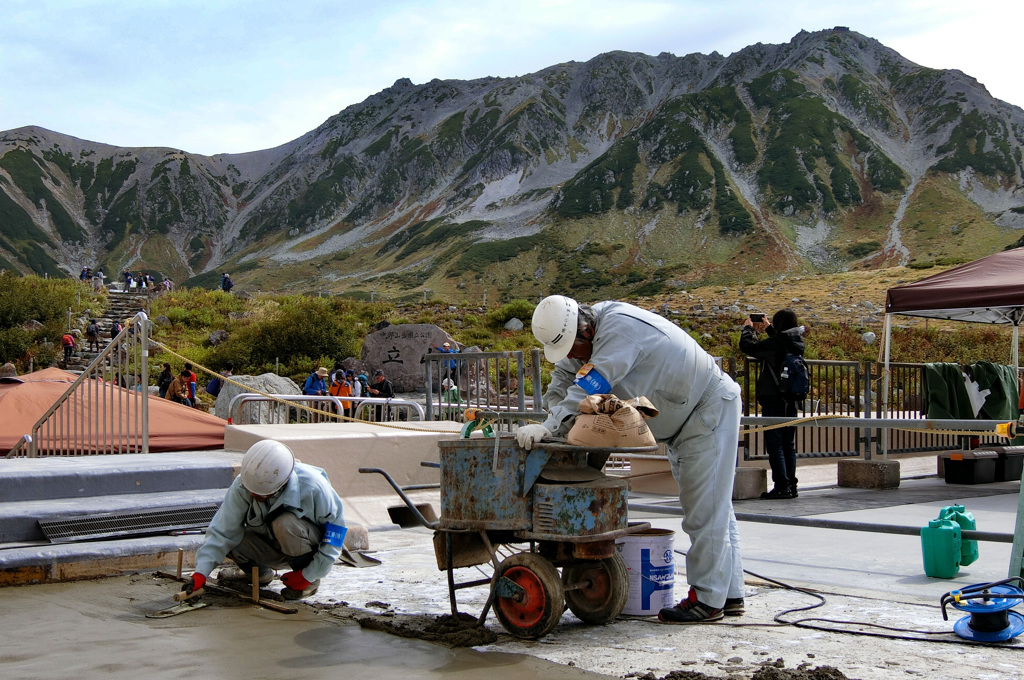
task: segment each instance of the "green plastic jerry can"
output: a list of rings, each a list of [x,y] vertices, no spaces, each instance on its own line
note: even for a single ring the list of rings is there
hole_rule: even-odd
[[[967,530],[976,530],[976,522],[973,514],[967,511],[963,505],[953,505],[945,507],[940,511],[939,519],[949,519],[957,523],[960,527],[962,531]],[[978,541],[974,540],[961,540],[961,550],[960,565],[965,566],[970,565],[978,559],[979,555]]]
[[[925,574],[930,577],[943,578],[953,578],[959,571],[961,552],[961,526],[952,520],[940,517],[929,521],[929,525],[921,529],[922,548]]]

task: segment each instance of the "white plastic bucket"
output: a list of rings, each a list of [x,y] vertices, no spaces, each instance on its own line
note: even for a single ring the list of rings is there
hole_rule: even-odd
[[[626,615],[644,616],[657,614],[662,608],[671,607],[676,604],[674,597],[674,581],[675,571],[673,547],[675,531],[653,528],[619,538],[616,542],[616,548],[626,563],[629,579],[629,597],[622,613]]]

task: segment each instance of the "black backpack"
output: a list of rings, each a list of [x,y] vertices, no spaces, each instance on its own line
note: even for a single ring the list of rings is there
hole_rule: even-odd
[[[793,402],[800,402],[805,400],[810,389],[809,369],[803,357],[795,354],[787,353],[784,358],[778,382],[779,390],[785,400]]]
[[[90,336],[97,336],[98,338],[99,332],[98,327],[96,323],[90,323],[87,327],[86,334]]]
[[[222,385],[222,380],[218,377],[214,377],[206,384],[205,391],[209,394],[213,396],[217,396],[220,392]]]

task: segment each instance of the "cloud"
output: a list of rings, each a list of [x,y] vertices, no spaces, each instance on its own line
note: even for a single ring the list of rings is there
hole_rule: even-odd
[[[584,61],[611,49],[684,55],[694,52],[730,54],[750,44],[786,42],[799,31],[846,25],[893,48],[919,64],[939,68],[957,68],[982,81],[995,96],[1024,104],[1016,72],[1016,31],[1024,18],[1024,4],[1007,0],[975,0],[967,5],[949,0],[865,0],[861,2],[748,0],[595,0],[495,1],[394,0],[383,4],[345,0],[311,0],[286,6],[265,0],[8,0],[0,27],[0,78],[6,93],[0,100],[0,130],[34,123],[72,135],[119,145],[169,146],[202,153],[239,152],[275,146],[301,136],[344,108],[406,76],[418,84],[434,79],[475,79],[487,76],[516,77],[568,60]]]

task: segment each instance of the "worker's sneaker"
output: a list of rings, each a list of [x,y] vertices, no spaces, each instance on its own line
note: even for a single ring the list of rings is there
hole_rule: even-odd
[[[320,579],[317,579],[304,589],[301,591],[286,587],[282,589],[281,594],[286,600],[299,600],[314,595],[317,591],[320,584]]]
[[[724,616],[739,616],[745,614],[745,607],[744,598],[728,598],[725,603],[723,609]]]
[[[675,624],[687,624],[708,623],[720,620],[724,617],[723,609],[710,607],[697,601],[696,591],[691,588],[688,597],[674,607],[661,609],[658,616],[660,621]]]
[[[228,566],[220,569],[218,576],[218,580],[229,581],[241,581],[251,586],[251,579],[252,569],[235,566]],[[269,585],[274,579],[276,575],[274,570],[267,567],[259,567],[259,574],[258,578],[260,586]]]

